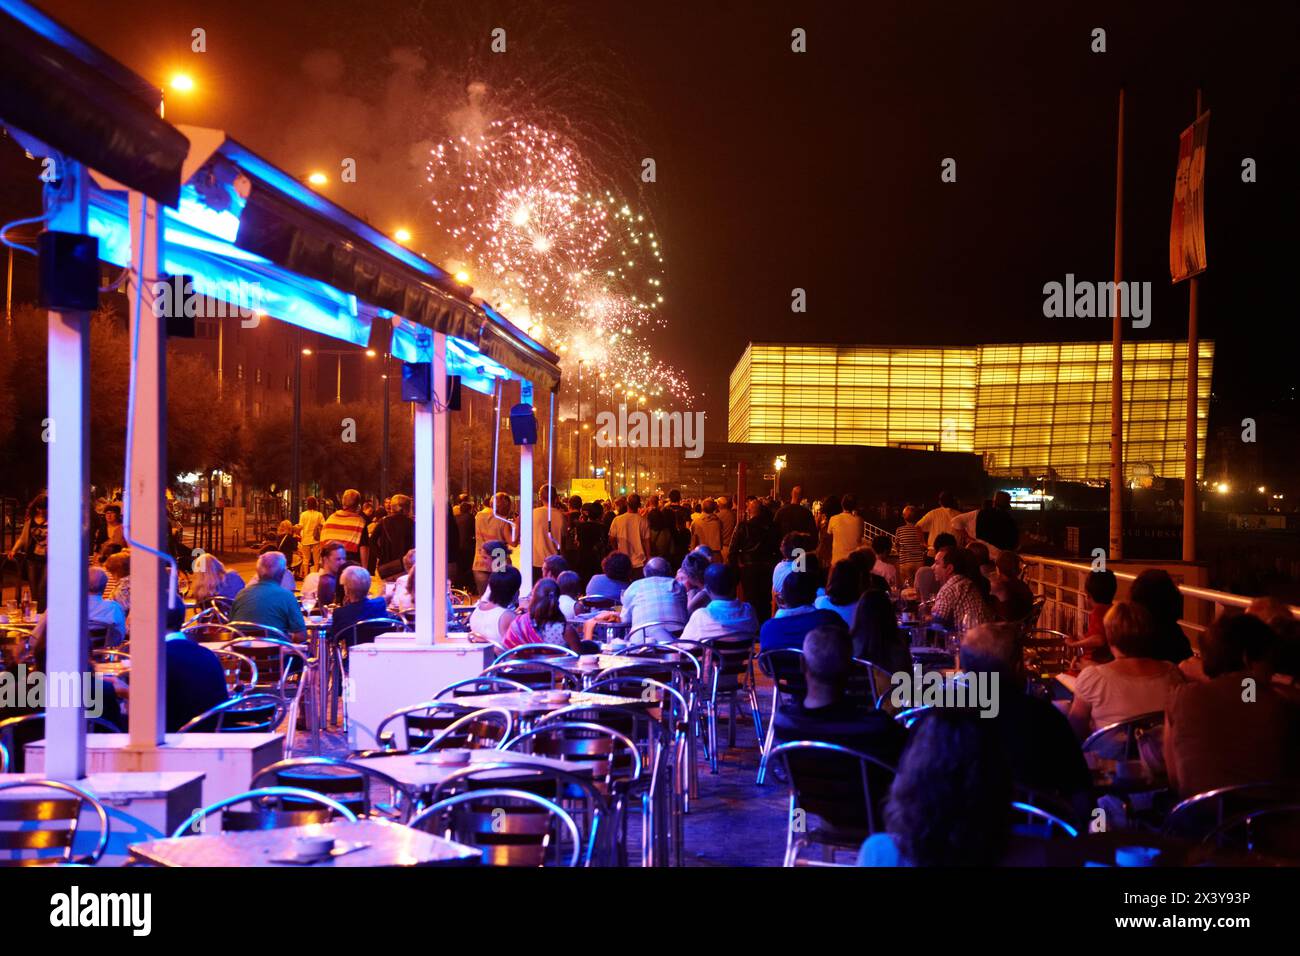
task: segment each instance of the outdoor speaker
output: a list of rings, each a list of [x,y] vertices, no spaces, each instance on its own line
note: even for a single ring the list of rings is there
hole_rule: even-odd
[[[458,375],[451,375],[447,377],[446,398],[446,408],[451,411],[459,411],[461,408],[461,377]]]
[[[38,302],[42,308],[66,311],[92,311],[98,307],[99,269],[98,256],[98,240],[95,236],[56,231],[45,231],[38,238],[39,266],[39,283]]]
[[[167,338],[196,338],[196,314],[202,306],[201,302],[191,309],[186,307],[194,293],[193,281],[191,277],[186,275],[175,275],[166,280],[171,287],[171,308],[165,316],[165,327]]]
[[[402,366],[401,387],[401,400],[425,403],[431,401],[431,363],[415,363],[403,362]]]
[[[510,425],[514,444],[519,446],[530,445],[535,445],[537,441],[537,424],[532,405],[522,403],[513,406],[510,412]]]

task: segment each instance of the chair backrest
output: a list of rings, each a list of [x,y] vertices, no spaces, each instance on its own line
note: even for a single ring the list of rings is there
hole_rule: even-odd
[[[390,808],[402,807],[401,813],[408,812],[414,801],[414,795],[405,784],[372,766],[329,757],[312,756],[282,760],[261,769],[252,777],[251,786],[256,789],[267,777],[275,786],[309,791],[328,796],[345,806],[359,817],[372,816],[371,782],[377,782],[391,790]],[[280,802],[284,810],[305,810],[310,808],[300,800],[285,796]]]
[[[185,635],[191,640],[201,643],[210,643],[225,642],[244,639],[245,635],[238,629],[223,621],[195,619],[182,628],[181,633]]]
[[[34,743],[45,736],[45,713],[41,711],[0,720],[0,744],[9,752],[10,772],[23,772],[25,767],[25,748],[27,744]],[[121,728],[101,717],[87,717],[87,733],[122,733]],[[110,691],[106,688],[105,693]]]
[[[415,752],[424,753],[434,750],[453,749],[501,749],[512,735],[514,728],[514,715],[501,708],[483,708],[465,714],[457,718],[435,737]]]
[[[279,828],[326,822],[336,815],[350,822],[356,822],[357,817],[349,808],[331,797],[305,789],[275,786],[254,789],[227,797],[197,810],[174,830],[171,836],[175,838],[205,832],[203,821],[212,814],[222,810],[222,831],[240,831]],[[282,809],[285,800],[292,800],[299,804],[315,805],[321,809],[308,811]],[[252,809],[246,811],[226,809],[242,802],[250,802]]]
[[[503,662],[513,660],[525,660],[534,658],[577,657],[578,653],[565,646],[547,643],[530,643],[519,645],[510,649],[497,656],[493,662],[494,666]]]
[[[283,720],[288,706],[280,695],[267,693],[254,693],[227,699],[185,723],[177,732],[236,733],[273,733]]]
[[[554,801],[530,792],[514,789],[470,790],[442,800],[426,809],[410,822],[410,826],[433,832],[442,832],[448,838],[481,849],[485,865],[543,867],[548,858],[560,857],[555,864],[573,867],[579,864],[583,848],[581,834],[572,817]],[[560,826],[568,839],[569,852],[564,856],[558,852],[563,841],[558,837]],[[549,852],[554,845],[557,853]]]
[[[1013,822],[1033,830],[1033,835],[1046,837],[1063,836],[1074,838],[1079,835],[1078,829],[1060,816],[1027,802],[1017,800],[1010,804]]]
[[[892,676],[889,671],[870,661],[854,658],[851,663],[849,678],[846,687],[846,697],[854,702],[880,709],[890,694],[892,687]]]
[[[883,828],[883,802],[896,770],[879,759],[843,746],[822,741],[801,740],[784,743],[772,750],[768,758],[785,766],[790,788],[792,805],[822,818],[836,828],[863,833],[873,833]]]
[[[93,796],[76,786],[56,780],[41,779],[0,783],[0,792],[21,788],[43,789],[51,792],[38,796],[0,797],[0,866],[35,866],[77,863],[92,865],[98,862],[107,847],[110,834],[110,823],[104,808]],[[73,856],[81,813],[87,805],[94,811],[99,825],[99,836],[92,850],[79,858]]]
[[[921,705],[902,710],[894,714],[894,720],[906,729],[910,729],[916,721],[934,709],[931,705]]]
[[[647,641],[649,634],[656,629],[661,629],[675,639],[684,631],[685,623],[677,621],[650,621],[634,625],[627,633],[625,639],[631,645],[649,644],[654,645],[654,641]]]
[[[462,679],[445,686],[434,694],[433,700],[441,700],[448,696],[452,698],[493,693],[527,692],[534,689],[528,685],[512,679],[500,676],[476,676]]]
[[[110,630],[110,628],[107,624],[97,623],[88,624],[87,632],[89,641],[89,646],[92,650],[106,647]]]
[[[690,707],[686,695],[678,688],[652,678],[635,675],[619,675],[601,680],[589,687],[588,692],[621,696],[640,701],[655,701],[665,740],[689,731]],[[643,755],[649,757],[647,735],[640,734],[635,718],[639,712],[634,712],[633,733],[625,734],[643,745]],[[582,713],[584,709],[580,705],[567,710]],[[653,715],[647,711],[646,717]]]
[[[1300,803],[1300,783],[1276,781],[1224,787],[1196,794],[1182,801],[1171,810],[1164,823],[1163,832],[1168,835],[1195,840],[1200,840],[1222,827],[1245,816],[1276,807],[1284,807]]]
[[[228,695],[237,696],[253,690],[258,684],[259,673],[256,662],[251,658],[236,651],[221,648],[214,651],[222,667],[226,680]]]
[[[1202,845],[1213,845],[1222,849],[1232,849],[1251,854],[1260,854],[1275,860],[1300,861],[1300,802],[1267,807],[1238,815],[1221,823],[1202,838]]]
[[[248,621],[236,620],[228,622],[229,626],[237,630],[246,638],[252,638],[260,640],[274,640],[293,645],[286,633],[276,627]]]
[[[342,629],[336,636],[337,641],[350,647],[360,643],[371,643],[379,635],[392,632],[404,632],[409,629],[407,623],[400,617],[383,616],[361,620]]]
[[[196,604],[196,612],[190,622],[209,621],[223,623],[228,620],[233,602],[231,598],[216,596]]]
[[[1158,711],[1144,714],[1099,728],[1086,738],[1081,746],[1085,755],[1090,752],[1115,759],[1132,760],[1140,757],[1137,741],[1140,732],[1149,731],[1164,725],[1164,711]]]
[[[558,712],[548,716],[528,731],[510,740],[503,749],[588,765],[599,788],[607,794],[619,781],[633,781],[640,778],[642,770],[641,750],[632,738],[602,723],[573,720],[574,715]]]
[[[1029,673],[1039,675],[1054,675],[1068,669],[1070,662],[1069,642],[1073,639],[1063,632],[1045,628],[1029,627],[1024,630],[1021,644],[1026,668]]]
[[[607,610],[619,605],[620,599],[603,595],[585,594],[576,599],[575,603],[579,608],[578,612],[583,613],[589,610]]]
[[[245,636],[222,645],[222,650],[234,650],[251,659],[258,667],[258,681],[256,688],[262,691],[273,691],[285,698],[302,691],[305,682],[301,679],[306,672],[310,659],[304,647],[287,641],[271,638]]]
[[[375,738],[382,751],[404,751],[421,750],[462,716],[472,710],[466,705],[434,699],[405,707],[391,713],[382,720],[375,731]],[[401,732],[401,740],[396,739],[394,732],[399,728]],[[388,729],[391,724],[398,725],[392,730]]]
[[[703,654],[698,657],[691,653],[689,648],[680,648],[666,643],[645,643],[629,647],[621,652],[624,656],[655,659],[667,661],[684,679],[697,680],[702,676],[701,661]]]
[[[482,672],[482,676],[502,676],[525,685],[531,690],[560,688],[574,690],[580,687],[581,679],[578,675],[543,661],[508,661],[490,666]]]
[[[612,839],[605,838],[608,828],[601,825],[609,813],[608,801],[589,776],[553,767],[514,762],[510,754],[502,753],[500,761],[473,765],[451,773],[436,785],[429,795],[429,803],[436,803],[455,794],[477,790],[506,788],[531,792],[564,806],[583,832],[584,846],[582,865],[596,865],[603,850],[609,850]]]

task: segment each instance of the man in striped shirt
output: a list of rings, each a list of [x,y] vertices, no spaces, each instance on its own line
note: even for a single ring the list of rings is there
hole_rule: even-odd
[[[918,508],[909,504],[903,511],[904,524],[895,531],[895,542],[898,552],[900,579],[902,586],[909,586],[913,580],[916,570],[922,566],[927,550],[927,541],[925,532],[917,526]]]
[[[335,542],[344,546],[348,563],[360,563],[360,550],[365,538],[366,520],[359,512],[360,492],[354,489],[348,489],[343,493],[341,508],[330,515],[323,526],[320,537],[323,542]]]

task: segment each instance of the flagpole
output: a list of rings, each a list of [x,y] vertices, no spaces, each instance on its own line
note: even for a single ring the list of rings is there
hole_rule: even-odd
[[[1114,249],[1114,282],[1112,310],[1111,406],[1109,561],[1122,560],[1123,496],[1122,395],[1122,318],[1120,314],[1119,300],[1122,277],[1123,219],[1124,89],[1120,89],[1118,107],[1118,123]]]
[[[1198,430],[1197,425],[1199,398],[1198,275],[1190,277],[1187,346],[1187,396],[1183,491],[1183,541],[1182,558],[1185,563],[1196,561],[1197,469]],[[1196,94],[1196,106],[1194,123],[1199,120],[1202,110],[1202,91],[1198,88]]]

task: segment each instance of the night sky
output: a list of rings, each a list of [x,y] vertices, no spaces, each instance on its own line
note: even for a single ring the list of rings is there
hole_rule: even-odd
[[[1167,247],[1178,133],[1192,121],[1198,84],[1210,112],[1207,206],[1209,268],[1201,283],[1202,334],[1219,340],[1212,425],[1290,399],[1300,381],[1294,349],[1297,196],[1299,7],[1288,4],[1024,3],[999,5],[744,2],[519,4],[254,2],[156,3],[44,0],[42,7],[141,73],[161,80],[177,65],[194,71],[204,95],[168,106],[171,121],[221,127],[292,172],[312,168],[335,155],[362,155],[398,175],[361,176],[352,193],[326,193],[386,230],[395,216],[419,224],[420,194],[401,185],[443,99],[420,88],[384,92],[394,49],[411,45],[452,76],[552,80],[547,101],[614,144],[607,160],[651,210],[667,251],[667,331],[655,335],[661,357],[682,367],[705,400],[710,438],[725,436],[727,374],[749,339],[926,344],[1109,338],[1108,320],[1044,319],[1042,286],[1067,274],[1103,282],[1112,276],[1117,92],[1127,88],[1125,278],[1153,283],[1153,324],[1133,337],[1178,338],[1186,331],[1187,289],[1169,284]],[[509,52],[491,58],[488,33],[498,24],[508,30]],[[658,182],[640,187],[636,181],[643,155],[656,158]],[[334,51],[343,72],[321,79],[320,51]],[[808,313],[793,317],[789,300],[795,286],[807,290]],[[189,53],[189,31],[208,29],[208,53]],[[790,30],[807,30],[808,53],[791,53]],[[940,182],[940,162],[957,159],[957,183]],[[1106,29],[1107,53],[1090,52],[1092,28]],[[1258,183],[1240,181],[1245,156],[1258,162]]]

